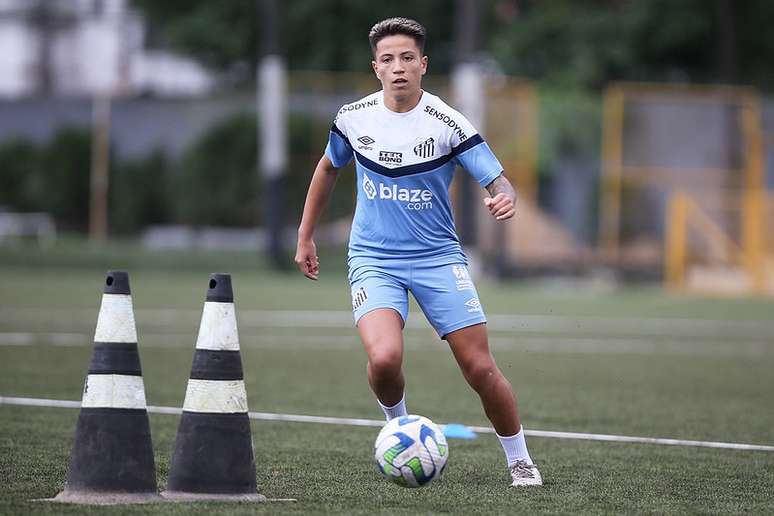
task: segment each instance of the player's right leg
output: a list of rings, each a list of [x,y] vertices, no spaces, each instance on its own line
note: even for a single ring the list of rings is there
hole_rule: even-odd
[[[403,345],[402,328],[402,320],[400,316],[395,310],[388,308],[380,308],[372,311],[364,315],[358,322],[358,330],[368,358],[367,371],[368,380],[371,387],[388,419],[406,415],[404,396],[405,383],[402,371]]]
[[[398,271],[394,271],[381,267],[368,266],[355,268],[350,274],[354,318],[368,359],[367,370],[369,384],[376,397],[387,420],[407,414],[404,393],[405,383],[402,371],[403,345],[402,331],[408,312],[408,296],[403,275]]]

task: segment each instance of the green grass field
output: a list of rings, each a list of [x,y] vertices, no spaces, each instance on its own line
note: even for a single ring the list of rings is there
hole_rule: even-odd
[[[422,490],[405,490],[380,479],[370,452],[378,429],[336,425],[252,421],[259,489],[270,498],[294,498],[299,501],[260,505],[209,503],[90,508],[29,501],[54,496],[63,486],[78,410],[0,405],[0,514],[45,513],[69,514],[296,513],[599,513],[774,513],[774,453],[529,437],[530,454],[539,463],[546,483],[541,489],[511,490],[498,441],[489,433],[470,441],[450,440],[450,464],[440,482]],[[268,272],[261,260],[245,255],[145,254],[130,243],[87,249],[79,242],[64,241],[46,252],[27,247],[0,248],[0,395],[79,400],[90,352],[106,269],[129,269],[148,404],[180,406],[183,400],[209,272],[232,272],[250,410],[254,411],[377,419],[381,417],[365,378],[365,357],[348,318],[349,294],[341,252],[322,253],[323,278],[314,284],[297,274]],[[525,428],[531,429],[774,445],[774,303],[761,299],[705,299],[668,295],[656,287],[619,290],[580,287],[576,284],[500,284],[479,280],[479,291],[490,320],[492,346],[499,365],[518,392]],[[438,421],[487,425],[477,399],[464,382],[444,344],[436,338],[413,306],[405,343],[409,409]],[[159,487],[163,490],[179,417],[151,414]]]

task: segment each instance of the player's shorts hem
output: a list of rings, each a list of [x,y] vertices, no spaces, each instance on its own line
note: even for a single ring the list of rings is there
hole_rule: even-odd
[[[478,324],[484,323],[488,322],[487,321],[486,317],[482,315],[476,317],[467,319],[437,330],[438,334],[440,335],[442,340],[446,340],[446,336],[454,331]]]
[[[386,304],[382,305],[378,305],[371,307],[367,310],[363,312],[358,315],[353,314],[354,316],[354,323],[356,327],[361,318],[367,314],[375,310],[382,309],[391,309],[396,312],[399,316],[401,320],[402,324],[401,329],[405,328],[405,319],[399,310],[393,306]]]

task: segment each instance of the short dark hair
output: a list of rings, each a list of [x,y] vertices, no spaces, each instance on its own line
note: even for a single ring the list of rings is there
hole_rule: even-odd
[[[424,53],[424,49],[426,37],[426,30],[424,26],[412,19],[400,17],[393,17],[381,21],[375,24],[371,29],[369,33],[369,42],[373,53],[375,54],[377,45],[380,40],[388,36],[397,35],[405,35],[414,39],[422,54]]]

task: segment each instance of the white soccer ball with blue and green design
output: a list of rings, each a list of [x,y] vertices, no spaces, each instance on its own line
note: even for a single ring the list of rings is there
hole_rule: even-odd
[[[392,419],[386,424],[378,435],[375,444],[375,457],[379,470],[386,478],[403,487],[424,487],[439,477],[443,471],[448,458],[448,445],[441,429],[428,418],[416,415],[410,415]]]

